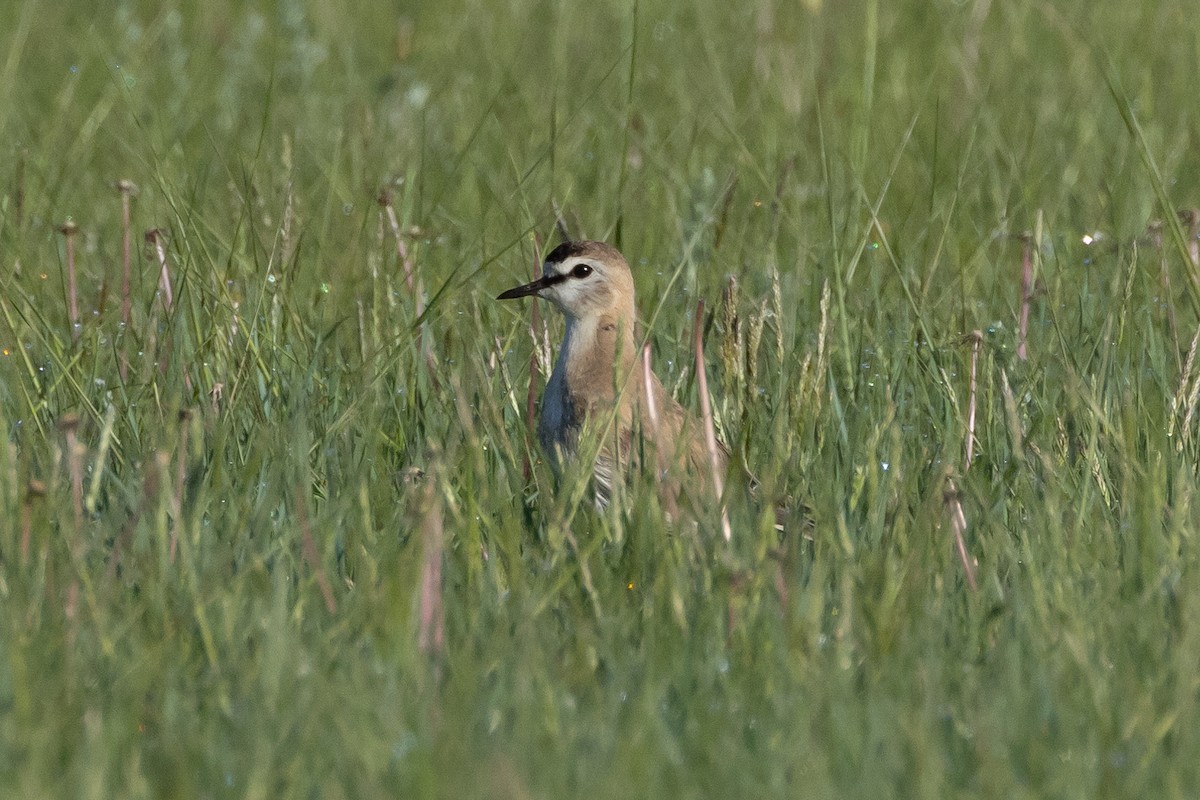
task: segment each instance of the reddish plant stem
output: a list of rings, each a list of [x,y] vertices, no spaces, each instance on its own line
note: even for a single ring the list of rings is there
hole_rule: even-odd
[[[1156,220],[1149,223],[1148,230],[1151,243],[1158,255],[1160,266],[1161,282],[1167,319],[1170,330],[1175,352],[1179,353],[1180,345],[1177,317],[1175,312],[1174,293],[1171,285],[1169,265],[1163,249],[1163,233],[1164,225],[1161,220]]]
[[[444,555],[443,516],[442,505],[437,495],[434,474],[427,477],[421,500],[421,525],[423,546],[421,570],[418,646],[424,653],[435,656],[440,655],[444,649],[445,629],[442,577],[442,563]]]
[[[74,238],[78,231],[78,226],[73,221],[69,220],[59,226],[59,231],[65,237],[68,311],[72,340],[76,342],[80,339],[81,328],[80,316],[77,298],[78,293],[75,260]]]
[[[1200,267],[1200,209],[1191,208],[1178,211],[1179,220],[1186,226],[1188,256],[1194,267]]]
[[[161,229],[151,229],[145,233],[145,241],[151,245],[153,249],[160,268],[160,287],[165,311],[169,316],[173,308],[174,298],[170,274],[170,270],[165,245],[166,232]],[[158,365],[161,374],[166,374],[173,349],[174,335],[169,335],[160,353]],[[183,381],[188,392],[192,392],[192,382],[185,367],[182,371]]]
[[[145,241],[153,247],[160,269],[160,288],[163,294],[164,307],[168,313],[173,309],[173,293],[164,239],[164,231],[157,229],[151,229],[146,232]]]
[[[296,513],[301,533],[301,543],[303,558],[313,572],[328,612],[334,615],[337,611],[336,600],[329,580],[321,563],[319,554],[308,518],[306,506],[305,494],[301,486],[297,485],[295,492]]]
[[[80,421],[76,414],[66,414],[59,421],[59,428],[64,432],[65,438],[68,470],[71,487],[73,512],[75,527],[75,540],[71,549],[77,555],[81,555],[80,550],[83,544],[82,535],[84,520],[83,493],[83,466],[82,459],[85,449],[79,442],[77,434]]]
[[[407,247],[392,200],[390,191],[383,190],[376,200],[384,210],[393,234],[398,258],[403,268],[407,287],[414,298],[415,317],[419,319],[425,314],[424,289],[421,281],[416,274],[416,267]],[[435,392],[440,391],[440,383],[437,376],[437,366],[433,353],[427,324],[422,323],[419,333],[421,351],[426,364],[430,384]]]
[[[68,624],[68,644],[72,650],[76,638],[79,590],[78,570],[82,570],[85,555],[83,493],[83,455],[86,448],[78,441],[77,432],[80,422],[79,417],[73,414],[68,414],[60,419],[59,426],[65,435],[67,462],[72,498],[74,529],[70,547],[75,573],[68,588],[64,609],[65,618]]]
[[[182,409],[179,416],[181,426],[179,447],[177,457],[175,481],[172,499],[172,514],[174,519],[169,542],[169,558],[172,564],[175,560],[178,546],[178,532],[183,523],[182,514],[183,492],[186,472],[189,432],[192,415],[190,410]]]
[[[1033,288],[1033,263],[1032,259],[1033,237],[1031,233],[1025,232],[1021,237],[1023,244],[1022,267],[1021,302],[1019,322],[1017,356],[1023,361],[1028,359],[1027,346],[1028,327]]]
[[[703,345],[704,302],[701,298],[697,304],[695,317],[694,344],[698,385],[706,446],[709,454],[715,496],[721,503],[721,524],[723,537],[727,542],[732,540],[732,532],[727,507],[723,501],[724,489],[721,462],[716,439],[714,422],[708,392]]]
[[[34,501],[45,496],[46,492],[46,487],[44,483],[32,478],[28,483],[24,499],[22,503],[20,524],[21,528],[20,547],[20,558],[21,566],[25,568],[29,564],[33,523],[32,518],[32,509]]]
[[[129,326],[131,321],[131,200],[137,189],[136,185],[126,179],[122,179],[117,184],[117,188],[121,196],[122,204],[122,283],[121,287],[122,301],[122,313],[121,320],[126,330]]]
[[[967,528],[965,516],[959,497],[958,489],[952,478],[947,477],[947,485],[944,494],[944,502],[950,517],[951,527],[954,535],[955,549],[964,570],[968,585],[972,592],[977,591],[977,583],[973,564],[965,544],[965,535]]]
[[[407,287],[411,293],[415,291],[415,271],[414,264],[408,251],[393,203],[390,191],[382,190],[376,201],[383,207],[393,234],[398,258],[403,268]],[[416,300],[418,317],[423,313],[422,300],[418,293]]]
[[[657,441],[657,433],[659,426],[658,412],[654,393],[651,389],[652,383],[651,354],[649,342],[643,346],[642,357],[642,380],[647,403],[647,412],[654,440]]]
[[[969,469],[973,461],[974,455],[977,400],[977,366],[979,353],[982,341],[982,334],[981,330],[974,330],[970,337],[972,345],[970,368],[970,375],[967,444],[966,449],[966,468]]]

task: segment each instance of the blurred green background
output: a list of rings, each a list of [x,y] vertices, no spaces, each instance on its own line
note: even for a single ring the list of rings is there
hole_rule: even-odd
[[[0,543],[0,794],[6,797],[1194,797],[1200,789],[1196,403],[1197,229],[1183,210],[1198,204],[1200,30],[1191,4],[1013,0],[694,3],[117,2],[16,2],[0,7]],[[713,501],[695,531],[665,525],[651,476],[637,475],[607,512],[570,507],[526,431],[531,356],[550,367],[530,336],[529,307],[491,299],[532,274],[540,247],[554,243],[557,212],[574,235],[609,240],[630,257],[658,373],[686,407],[698,407],[690,339],[695,302],[705,299],[707,368],[719,430],[737,455],[728,499],[734,541],[723,542]],[[123,287],[121,179],[132,181],[130,290]],[[812,517],[777,537],[769,508],[777,500]],[[562,323],[543,306],[551,341]],[[76,223],[70,254],[59,225]]]

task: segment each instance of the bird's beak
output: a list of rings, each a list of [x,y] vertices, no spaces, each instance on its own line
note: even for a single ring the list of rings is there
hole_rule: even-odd
[[[542,290],[557,283],[554,278],[558,276],[544,276],[532,282],[506,290],[496,297],[497,300],[502,300],[515,299],[537,294]]]

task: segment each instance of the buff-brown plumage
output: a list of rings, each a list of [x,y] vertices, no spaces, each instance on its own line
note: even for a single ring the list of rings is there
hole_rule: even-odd
[[[627,260],[614,248],[598,241],[567,242],[554,249],[545,259],[542,278],[502,293],[500,299],[537,295],[553,303],[564,315],[567,323],[563,342],[542,399],[538,431],[539,442],[556,466],[577,455],[581,432],[590,424],[605,434],[594,467],[597,497],[605,503],[618,474],[642,452],[653,452],[667,507],[673,509],[684,477],[710,494],[713,484],[704,478],[711,470],[699,422],[669,395],[656,375],[641,370],[636,335],[637,320],[633,279]],[[719,470],[725,470],[727,455],[723,445],[718,452]],[[651,448],[633,446],[640,436]]]

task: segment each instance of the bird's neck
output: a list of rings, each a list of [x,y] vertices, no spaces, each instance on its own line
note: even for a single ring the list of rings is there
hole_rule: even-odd
[[[583,392],[595,397],[611,396],[617,376],[624,378],[635,361],[634,315],[632,311],[615,311],[607,313],[582,317],[567,316],[565,337],[555,370],[563,369],[569,389],[572,393]]]

